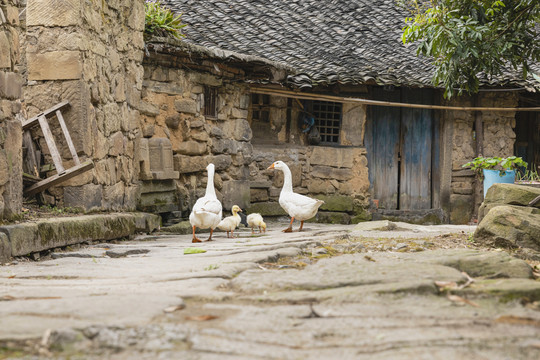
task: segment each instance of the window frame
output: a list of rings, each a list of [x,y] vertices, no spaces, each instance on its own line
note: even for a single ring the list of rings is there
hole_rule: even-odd
[[[271,107],[270,100],[270,95],[265,94],[251,93],[251,119],[253,123],[255,121],[265,123],[270,123],[270,111]],[[262,114],[267,114],[263,117]],[[255,114],[259,114],[256,117]],[[256,101],[253,100],[256,99]]]
[[[203,106],[203,114],[206,118],[217,119],[218,115],[217,105],[218,101],[218,88],[211,86],[204,86],[204,90],[203,95],[204,99]]]
[[[326,101],[322,100],[311,100],[311,112],[315,119],[315,125],[321,137],[321,145],[330,145],[335,146],[341,144],[341,132],[343,121],[343,104],[339,102]],[[331,114],[331,117],[321,117],[322,113],[326,115]],[[328,141],[329,137],[335,138],[335,141]],[[331,105],[332,109],[328,109]],[[324,111],[322,108],[324,105]]]

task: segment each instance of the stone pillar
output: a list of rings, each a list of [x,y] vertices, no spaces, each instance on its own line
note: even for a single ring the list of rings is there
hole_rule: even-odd
[[[456,224],[468,223],[472,218],[476,218],[478,208],[483,200],[483,182],[471,171],[461,166],[472,160],[477,156],[474,126],[474,112],[458,111],[446,111],[446,121],[453,121],[452,152],[452,173],[450,203],[451,208],[450,217],[450,222]],[[483,124],[483,137],[484,157],[507,157],[513,155],[515,138],[515,112],[482,112],[481,116]],[[518,103],[517,96],[510,92],[481,92],[479,96],[478,107],[516,107]],[[473,106],[472,98],[467,97],[461,97],[454,100],[448,105],[461,106]]]
[[[138,187],[138,176],[134,162],[134,141],[139,135],[139,107],[143,76],[142,60],[143,56],[144,0],[87,1],[79,0],[27,0],[27,42],[26,54],[28,78],[25,94],[28,117],[32,116],[62,101],[69,100],[72,108],[63,115],[81,160],[92,159],[95,165],[95,169],[74,178],[49,191],[54,205],[107,210],[135,210]],[[65,160],[70,160],[69,150],[65,144],[58,144]],[[48,151],[42,138],[40,144],[47,163]],[[53,127],[58,125],[52,120]]]
[[[5,218],[9,219],[20,212],[22,205],[22,130],[20,113],[21,109],[22,81],[21,77],[17,72],[17,65],[19,61],[19,33],[20,25],[19,21],[18,0],[0,0],[0,219]]]

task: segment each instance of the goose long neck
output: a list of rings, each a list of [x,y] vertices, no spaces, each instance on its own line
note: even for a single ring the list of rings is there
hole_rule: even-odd
[[[214,184],[214,170],[213,168],[208,170],[208,178],[206,190],[206,195],[211,195],[214,197],[216,197],[215,189]]]
[[[284,182],[282,190],[282,192],[293,192],[292,181],[292,175],[290,169],[286,166],[282,168],[283,174],[284,172]]]

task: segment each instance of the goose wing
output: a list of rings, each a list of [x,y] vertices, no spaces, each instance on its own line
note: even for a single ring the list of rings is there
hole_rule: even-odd
[[[207,198],[203,197],[203,198],[198,199],[193,208],[193,212],[197,214],[206,212],[207,213],[218,215],[220,215],[221,218],[222,206],[218,199]]]

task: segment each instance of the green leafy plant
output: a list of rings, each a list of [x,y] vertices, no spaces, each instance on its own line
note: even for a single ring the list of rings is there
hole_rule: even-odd
[[[530,171],[529,169],[525,169],[524,171],[520,170],[517,172],[516,177],[516,181],[522,183],[540,182],[540,175],[538,172],[538,166],[532,165]]]
[[[176,16],[170,9],[164,7],[159,0],[145,0],[145,37],[157,36],[170,37],[180,39],[186,36],[180,30],[186,26],[186,24],[182,24],[181,18],[181,14]]]
[[[480,177],[484,176],[482,170],[500,170],[499,176],[504,176],[508,170],[516,170],[523,167],[525,168],[529,165],[521,157],[511,156],[506,158],[496,157],[478,157],[467,163],[461,166],[463,167],[467,167],[476,172]]]
[[[417,47],[417,55],[423,55],[431,58],[435,67],[435,72],[432,80],[434,84],[445,88],[444,96],[449,99],[456,92],[477,93],[479,86],[479,78],[480,74],[492,77],[501,75],[508,66],[521,71],[524,79],[531,70],[530,65],[540,60],[540,40],[538,23],[540,22],[540,1],[534,0],[395,0],[398,4],[409,10],[412,16],[406,19],[406,25],[403,30],[402,39],[404,43],[415,43]],[[532,76],[540,83],[537,73]]]

